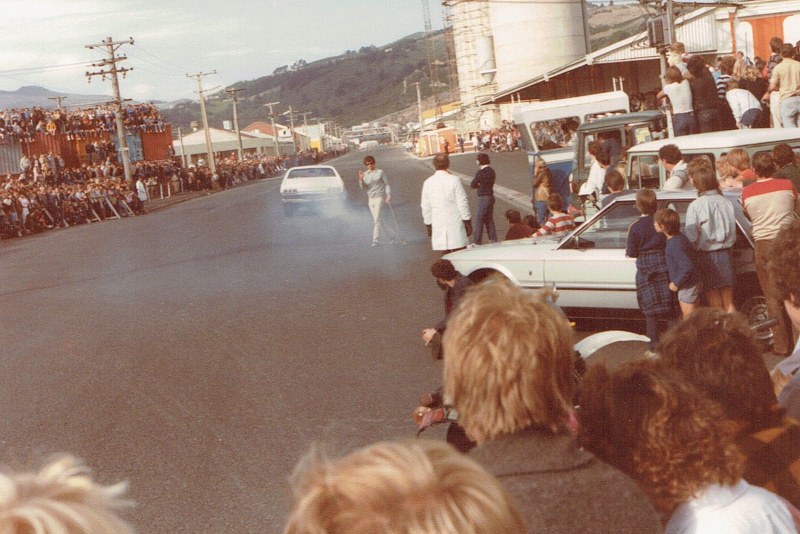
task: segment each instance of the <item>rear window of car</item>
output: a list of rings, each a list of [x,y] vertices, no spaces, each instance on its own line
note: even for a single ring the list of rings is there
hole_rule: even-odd
[[[334,170],[329,168],[310,168],[306,169],[294,169],[289,172],[287,178],[299,178],[322,177],[331,177],[336,175]]]

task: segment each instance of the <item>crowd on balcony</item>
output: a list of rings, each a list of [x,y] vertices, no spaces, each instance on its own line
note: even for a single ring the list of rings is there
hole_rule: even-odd
[[[37,133],[53,135],[66,134],[71,139],[97,137],[103,133],[116,131],[115,105],[102,104],[89,107],[47,109],[40,107],[0,109],[0,142],[30,142]],[[161,132],[166,127],[163,118],[156,107],[149,103],[127,104],[122,109],[123,124],[128,131]]]

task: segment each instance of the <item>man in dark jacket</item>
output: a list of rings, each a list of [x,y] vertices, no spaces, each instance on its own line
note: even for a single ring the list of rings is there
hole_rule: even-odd
[[[493,187],[495,182],[496,176],[494,169],[490,165],[490,160],[487,154],[479,153],[477,156],[477,162],[479,169],[476,173],[474,178],[470,184],[471,188],[477,190],[477,225],[474,237],[474,243],[480,245],[482,240],[483,229],[485,226],[490,242],[497,242],[497,236],[496,227],[493,218],[493,208],[495,201],[493,193]]]
[[[503,278],[486,280],[468,292],[451,318],[444,339],[444,396],[458,412],[459,421],[467,436],[478,443],[469,454],[497,477],[517,503],[529,532],[565,533],[584,532],[647,533],[661,532],[662,528],[654,508],[633,480],[579,447],[574,436],[576,425],[572,406],[575,387],[573,376],[573,336],[566,318],[540,295],[525,292]]]
[[[445,292],[444,298],[445,314],[444,318],[438,322],[435,327],[423,330],[422,338],[427,346],[431,347],[433,358],[442,359],[442,353],[441,336],[445,331],[449,317],[464,294],[473,284],[472,280],[458,273],[452,263],[445,259],[439,259],[431,267],[431,274],[437,279],[437,283]]]

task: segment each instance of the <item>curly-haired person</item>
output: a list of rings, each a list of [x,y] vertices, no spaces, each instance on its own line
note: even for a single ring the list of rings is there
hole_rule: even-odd
[[[749,484],[742,478],[744,460],[733,440],[735,428],[718,406],[689,384],[680,373],[652,360],[641,360],[623,364],[612,375],[601,365],[592,366],[583,380],[580,396],[581,440],[588,449],[634,478],[666,520],[666,533],[783,533],[796,532],[790,505],[771,492]]]
[[[795,220],[780,231],[774,239],[770,252],[768,263],[769,275],[776,293],[781,300],[792,325],[796,329],[800,329],[800,220]],[[777,387],[780,402],[786,409],[789,416],[800,420],[800,352],[800,340],[798,340],[791,355],[779,363],[773,372],[773,378],[777,378],[780,383],[786,385],[782,389]]]
[[[660,531],[659,520],[651,504],[631,479],[578,447],[572,429],[574,425],[573,334],[563,314],[539,295],[524,291],[503,278],[492,278],[473,288],[462,299],[444,334],[444,397],[459,413],[459,421],[468,437],[479,444],[468,454],[496,476],[519,505],[529,532],[568,533],[590,531],[596,532],[641,533]]]
[[[313,453],[299,465],[294,475],[295,503],[284,534],[323,534],[378,533],[407,534],[516,534],[524,531],[522,520],[512,500],[495,479],[475,462],[445,443],[426,440],[408,440],[401,442],[384,442],[365,447],[341,459],[333,461],[316,458]]]
[[[0,534],[133,534],[133,528],[117,516],[118,511],[130,507],[131,503],[121,498],[128,488],[125,482],[109,486],[101,486],[91,479],[89,469],[75,458],[65,455],[54,459],[35,472],[12,472],[4,470],[0,473]]]
[[[658,350],[660,359],[664,364],[682,373],[685,379],[722,407],[726,416],[737,424],[736,442],[746,458],[744,478],[749,482],[775,492],[796,506],[800,506],[800,423],[787,417],[777,401],[769,374],[764,364],[761,347],[744,316],[709,308],[701,308],[663,335]]]

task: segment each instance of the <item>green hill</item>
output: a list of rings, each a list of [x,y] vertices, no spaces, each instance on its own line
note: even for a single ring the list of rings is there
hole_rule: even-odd
[[[420,82],[423,98],[429,98],[432,92],[427,65],[427,46],[424,34],[416,34],[382,47],[366,46],[357,51],[349,51],[342,55],[312,62],[293,70],[276,69],[276,73],[249,81],[238,82],[230,88],[240,88],[238,110],[240,127],[254,121],[267,119],[268,113],[265,103],[279,101],[276,112],[284,112],[291,105],[295,112],[309,112],[308,118],[319,117],[347,126],[373,120],[407,107],[416,107],[417,101],[415,82]],[[192,121],[200,121],[199,102],[183,102],[162,111],[168,121],[173,124],[173,132],[179,127],[187,129]],[[223,120],[232,120],[232,105],[227,94],[218,93],[207,98],[206,104],[210,126],[221,127]],[[446,55],[443,32],[434,35],[434,52],[437,59],[443,60]],[[438,89],[443,101],[447,101],[447,85]],[[442,82],[448,80],[443,64],[439,76]],[[280,122],[288,125],[288,117],[280,117]],[[296,117],[296,126],[303,118]]]

